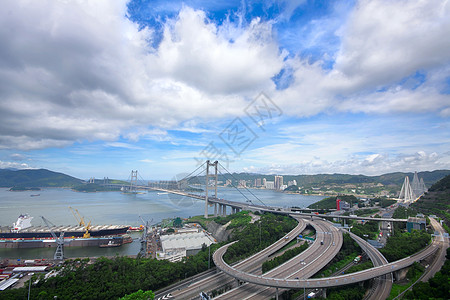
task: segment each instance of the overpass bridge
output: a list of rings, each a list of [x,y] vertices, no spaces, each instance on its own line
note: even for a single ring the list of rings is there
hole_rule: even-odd
[[[223,256],[227,250],[234,242],[221,247],[212,255],[217,268],[231,276],[242,281],[264,286],[289,289],[318,288],[325,288],[346,285],[363,281],[398,271],[411,265],[415,262],[422,260],[432,254],[440,248],[448,246],[441,240],[435,237],[432,243],[428,247],[417,253],[400,260],[390,263],[383,264],[372,268],[357,272],[333,277],[309,279],[295,279],[277,278],[269,277],[247,273],[230,266],[223,260]],[[368,253],[369,257],[376,255],[367,242],[360,241],[359,244]],[[443,232],[442,227],[436,222],[432,222],[433,227],[439,232]]]
[[[323,214],[313,213],[299,212],[297,208],[293,211],[289,208],[274,207],[250,203],[246,203],[214,197],[207,197],[208,205],[214,205],[214,217],[221,216],[226,216],[227,212],[227,207],[231,207],[231,213],[235,213],[244,210],[267,212],[286,215],[294,215],[310,217],[331,218],[347,219],[371,221],[398,222],[407,222],[407,219],[379,218],[374,218],[370,216],[346,216],[334,214]],[[181,190],[177,190],[153,187],[142,185],[136,185],[135,188],[142,190],[149,190],[174,194],[181,196],[189,197],[200,200],[206,201],[206,196],[186,192]],[[119,184],[109,184],[109,186],[123,186]]]
[[[422,251],[414,255],[392,263],[388,263],[383,257],[379,257],[379,252],[363,240],[359,241],[354,237],[374,263],[375,267],[367,270],[349,274],[326,278],[310,279],[306,278],[298,279],[292,279],[292,272],[289,273],[289,266],[272,277],[271,273],[263,275],[251,274],[249,269],[230,266],[223,261],[222,256],[230,245],[226,245],[216,251],[213,256],[214,261],[219,269],[232,277],[245,282],[277,289],[282,288],[289,289],[312,288],[323,288],[350,284],[382,276],[386,276],[428,256],[436,251],[440,245],[436,238],[431,245]],[[251,201],[241,202],[223,199],[219,198],[217,194],[217,162],[213,163],[207,162],[207,173],[205,185],[205,195],[193,194],[180,189],[173,189],[157,187],[146,185],[136,185],[133,187],[137,189],[150,190],[164,192],[205,201],[205,217],[208,217],[208,206],[214,206],[214,216],[225,216],[227,212],[227,207],[231,207],[231,214],[244,210],[267,212],[279,214],[290,215],[296,218],[309,217],[313,220],[313,224],[317,226],[316,222],[321,222],[319,218],[332,218],[366,220],[390,222],[406,222],[406,219],[379,218],[356,216],[345,216],[334,214],[324,214],[301,212],[296,207],[294,210],[277,207],[256,204]],[[334,239],[340,235],[333,235],[328,242],[333,245],[339,241]],[[208,175],[209,166],[214,166],[215,170],[214,175]],[[325,247],[319,248],[317,255],[323,255],[327,251],[322,251]],[[213,187],[210,187],[209,177],[215,178]],[[318,270],[317,267],[311,264],[306,267]],[[209,192],[212,188],[214,192],[213,196],[209,196]],[[290,276],[279,275],[288,272]],[[255,261],[250,260],[253,267]],[[284,278],[278,278],[277,276],[284,276]],[[220,282],[217,277],[216,283]]]

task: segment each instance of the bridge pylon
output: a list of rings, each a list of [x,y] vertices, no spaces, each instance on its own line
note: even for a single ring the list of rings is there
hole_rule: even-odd
[[[204,217],[208,219],[208,204],[209,206],[208,199],[208,192],[210,188],[210,177],[214,177],[214,197],[217,198],[217,191],[218,171],[218,160],[213,163],[211,163],[208,159],[206,162],[206,169],[205,196],[205,210]],[[210,167],[214,167],[214,174],[210,174],[209,169]]]

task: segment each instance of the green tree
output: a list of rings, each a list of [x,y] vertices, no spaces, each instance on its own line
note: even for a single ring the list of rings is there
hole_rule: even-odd
[[[178,218],[175,218],[173,222],[173,226],[179,228],[182,226],[182,221],[180,217],[176,217]]]
[[[145,292],[141,290],[138,290],[138,291],[131,294],[125,296],[121,298],[118,299],[121,300],[153,300],[155,295],[154,294],[152,291],[147,291]]]

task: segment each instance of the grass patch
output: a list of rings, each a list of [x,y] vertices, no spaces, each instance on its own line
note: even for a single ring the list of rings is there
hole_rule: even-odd
[[[295,239],[291,241],[276,252],[272,255],[270,256],[275,256],[277,254],[282,252],[296,244],[297,244],[297,240]]]
[[[348,255],[343,259],[333,262],[331,265],[327,266],[319,272],[314,275],[313,278],[325,277],[329,277],[330,276],[335,272],[339,270],[353,261],[354,259],[358,254],[356,252],[349,255]]]
[[[366,262],[356,264],[345,271],[345,274],[353,273],[368,269],[373,267],[373,265],[372,261],[368,260],[369,261],[364,261]]]
[[[308,248],[308,243],[305,242],[304,244],[298,247],[288,250],[283,254],[270,260],[263,263],[262,266],[262,272],[265,273],[270,270],[277,267],[282,264],[301,253],[302,252]]]
[[[404,291],[408,288],[420,278],[424,272],[424,267],[417,263],[414,263],[409,269],[407,274],[408,282],[404,284],[393,284],[390,295],[387,299],[389,300],[394,298]]]
[[[200,224],[205,230],[207,228],[207,224],[211,221],[211,219],[207,219],[203,217],[205,216],[194,216],[187,219],[186,223],[196,223]]]

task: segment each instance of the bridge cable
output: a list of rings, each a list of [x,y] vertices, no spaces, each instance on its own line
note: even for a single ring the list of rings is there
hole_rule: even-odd
[[[252,192],[246,187],[244,185],[244,188],[260,202],[265,206],[268,206],[260,199]],[[237,179],[219,162],[219,164],[233,179],[237,181]],[[243,195],[240,191],[240,190],[235,187],[239,192]],[[248,199],[245,195],[243,196],[247,199]],[[251,202],[250,199],[249,201]]]
[[[188,175],[184,177],[184,178],[180,180],[175,180],[178,181],[182,181],[188,178],[194,173],[206,164],[206,162],[205,162],[202,164]],[[192,177],[197,177],[198,175],[194,176]],[[203,170],[202,171],[203,173]]]

